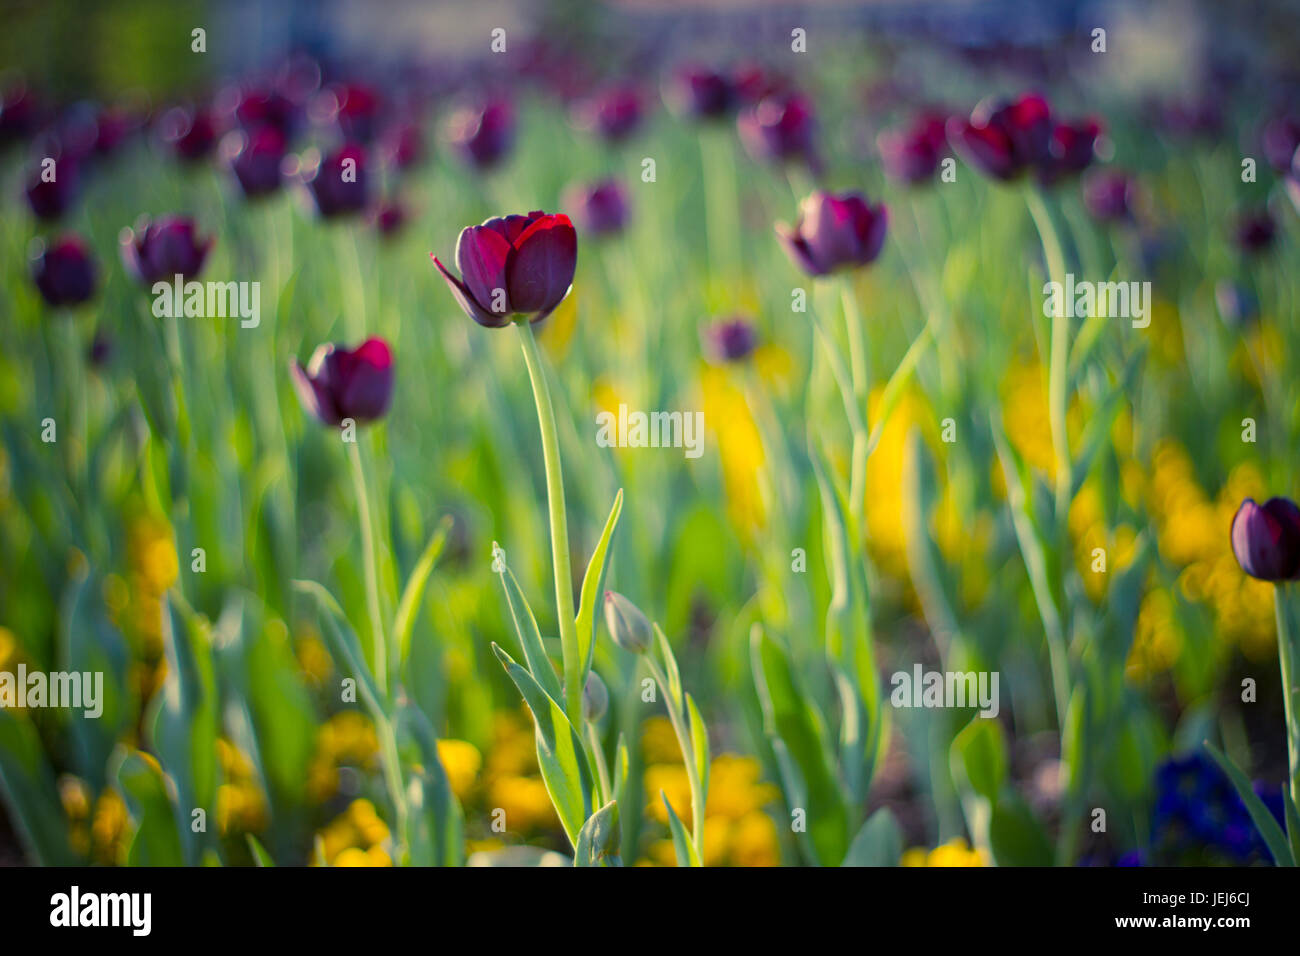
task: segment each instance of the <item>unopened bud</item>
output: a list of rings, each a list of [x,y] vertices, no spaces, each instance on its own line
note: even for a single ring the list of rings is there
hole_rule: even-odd
[[[603,681],[594,670],[588,674],[584,689],[582,700],[583,715],[586,720],[593,723],[599,721],[606,711],[608,707],[609,698],[608,691]]]
[[[645,616],[634,604],[621,594],[611,591],[605,591],[605,618],[608,630],[615,643],[626,650],[640,654],[649,649],[652,641],[652,631],[651,624]]]

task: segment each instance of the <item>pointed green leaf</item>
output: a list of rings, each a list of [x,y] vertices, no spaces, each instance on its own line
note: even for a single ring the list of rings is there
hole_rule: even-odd
[[[1247,776],[1218,748],[1206,741],[1204,746],[1229,778],[1246,807],[1251,818],[1273,857],[1276,865],[1289,867],[1296,866],[1296,860],[1286,836],[1272,814],[1255,792]]]
[[[868,818],[856,835],[842,865],[846,867],[890,867],[898,865],[902,854],[902,832],[894,816],[888,808],[880,808]]]
[[[668,800],[665,792],[661,790],[661,798],[666,808],[678,867],[701,867],[702,863],[697,854],[694,846],[682,822],[679,818]]]
[[[444,548],[452,526],[452,518],[448,515],[439,522],[405,585],[396,613],[393,630],[399,649],[400,659],[403,664],[408,660],[412,630],[422,602],[428,579]]]
[[[63,811],[53,771],[48,763],[39,735],[30,720],[0,707],[0,794],[4,797],[8,815],[30,857],[29,861],[42,866],[67,866],[79,861],[67,842],[68,824]]]
[[[498,569],[517,635],[524,653],[529,671],[550,697],[558,701],[563,701],[561,682],[547,655],[534,615],[513,574],[506,562],[505,551],[493,542],[494,566]]]
[[[274,867],[275,863],[263,845],[258,841],[254,835],[250,833],[245,833],[246,842],[255,862],[258,867]]]
[[[587,820],[579,833],[574,860],[574,867],[609,866],[621,866],[619,855],[619,818],[617,801],[611,800]]]
[[[175,809],[168,796],[164,778],[156,764],[139,752],[119,748],[110,762],[110,770],[135,825],[135,829],[127,849],[127,864],[135,866],[180,866],[186,861]]]
[[[688,692],[685,697],[689,723],[689,730],[696,769],[701,783],[701,789],[707,794],[711,760],[706,726],[693,697]]]
[[[579,645],[579,658],[583,663],[580,677],[585,681],[586,672],[590,669],[596,634],[596,608],[604,589],[604,583],[608,566],[608,549],[622,510],[623,492],[621,488],[617,493],[609,515],[585,572],[581,589],[579,609],[575,619]]]
[[[380,710],[383,698],[366,663],[360,643],[338,603],[325,587],[314,581],[300,580],[294,582],[295,588],[314,597],[322,609],[327,640],[336,663],[340,668],[350,672],[357,681],[365,704],[372,710]]]

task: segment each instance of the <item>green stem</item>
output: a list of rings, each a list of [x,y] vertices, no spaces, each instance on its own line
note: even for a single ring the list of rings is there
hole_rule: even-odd
[[[1068,309],[1061,308],[1052,320],[1049,356],[1049,419],[1053,449],[1057,468],[1056,483],[1056,498],[1058,523],[1066,520],[1072,483],[1071,462],[1066,425],[1068,388],[1069,326]],[[1026,203],[1036,226],[1051,279],[1064,287],[1065,277],[1064,257],[1058,233],[1041,195],[1031,187],[1026,190]]]
[[[376,677],[381,691],[387,697],[389,692],[390,660],[380,604],[375,554],[375,542],[370,500],[358,441],[346,442],[358,507],[362,537],[364,578],[368,610],[371,625]]]
[[[669,683],[660,666],[654,659],[651,652],[643,656],[654,679],[665,696],[665,705],[682,754],[691,796],[692,808],[692,841],[702,866],[704,857],[704,825],[706,805],[706,798],[694,756],[694,747],[682,717],[669,692]]]
[[[596,771],[599,789],[597,804],[603,807],[613,796],[611,782],[608,771],[607,765],[594,722],[587,721],[586,726],[588,745]]]
[[[581,726],[582,683],[580,674],[582,663],[579,658],[579,646],[571,581],[572,577],[568,530],[562,470],[554,411],[542,361],[530,323],[526,319],[515,323],[525,358],[537,410],[545,465],[553,568],[564,672],[565,712],[574,726]]]
[[[739,266],[739,215],[736,207],[734,157],[728,129],[702,129],[699,138],[702,156],[703,186],[706,208],[706,230],[709,246],[710,261],[714,270],[726,279],[734,278]]]
[[[1300,631],[1296,603],[1298,592],[1295,584],[1287,582],[1276,582],[1274,591],[1282,690],[1283,694],[1289,768],[1289,784],[1292,801],[1300,807],[1300,676],[1295,669],[1300,659]]]
[[[850,363],[854,401],[860,415],[867,416],[868,394],[868,363],[866,346],[859,309],[851,278],[845,277],[841,284],[841,295],[850,351]],[[865,429],[854,430],[850,477],[850,513],[853,529],[853,547],[857,549],[864,533],[863,524],[867,462],[869,451],[869,439]]]
[[[376,702],[374,720],[380,748],[386,787],[394,806],[396,821],[394,840],[394,862],[403,865],[409,852],[409,845],[407,837],[409,813],[407,805],[395,730],[387,715],[380,709],[382,705]]]

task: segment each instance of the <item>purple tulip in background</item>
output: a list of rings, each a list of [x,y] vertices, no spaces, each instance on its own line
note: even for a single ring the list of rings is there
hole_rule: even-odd
[[[368,206],[368,179],[365,153],[358,144],[347,144],[336,151],[321,158],[318,164],[306,174],[305,180],[320,215],[327,219],[358,213]]]
[[[176,273],[187,279],[199,274],[214,240],[212,236],[200,241],[193,219],[179,216],[166,216],[157,220],[123,230],[120,240],[123,260],[129,272],[145,285],[152,285],[158,281],[172,280]]]
[[[380,153],[385,164],[390,167],[399,170],[407,170],[419,164],[425,159],[427,152],[423,128],[417,123],[412,121],[402,121],[389,126],[380,138]]]
[[[373,337],[352,350],[330,343],[319,345],[305,369],[294,359],[290,366],[292,380],[304,410],[324,424],[337,427],[347,418],[360,424],[376,420],[384,415],[390,404],[393,388],[393,360],[390,346],[381,338]]]
[[[574,109],[574,122],[580,129],[593,129],[608,143],[620,142],[632,135],[642,122],[644,107],[641,95],[637,89],[631,86],[618,86],[604,90]]]
[[[1300,573],[1300,508],[1288,498],[1273,497],[1260,506],[1250,497],[1242,503],[1234,517],[1231,528],[1232,547],[1238,563],[1247,574],[1265,581],[1277,581],[1293,579]]]
[[[332,87],[321,95],[328,99],[327,108],[345,141],[369,143],[376,133],[377,120],[380,110],[380,100],[378,94],[370,87],[356,82]]]
[[[97,271],[88,246],[82,239],[74,235],[65,235],[47,245],[39,242],[32,258],[32,277],[39,291],[49,305],[57,307],[76,306],[93,298],[97,284]]]
[[[547,317],[568,293],[576,270],[577,234],[567,215],[538,212],[490,219],[479,226],[466,227],[459,235],[454,260],[462,276],[458,279],[433,255],[433,261],[466,314],[484,327],[503,327],[509,324],[511,315],[528,315],[533,323]]]
[[[1049,185],[1083,172],[1093,162],[1097,142],[1103,130],[1099,121],[1090,118],[1074,122],[1062,122],[1054,125],[1049,142],[1047,156],[1039,166],[1039,180]]]
[[[223,150],[229,148],[228,163],[244,195],[249,198],[257,198],[271,194],[280,188],[282,180],[282,168],[286,153],[287,145],[283,134],[276,127],[264,126],[250,133],[241,131],[232,133],[223,144]]]
[[[453,113],[447,123],[447,132],[451,144],[467,162],[479,169],[489,169],[498,164],[508,152],[513,141],[514,131],[514,113],[510,104],[502,100],[494,100],[481,107],[464,108]]]
[[[792,92],[767,96],[756,104],[741,111],[737,120],[738,131],[746,148],[755,159],[772,162],[784,162],[802,160],[815,169],[818,165],[815,148],[816,121],[811,102],[802,94]]]
[[[876,142],[886,174],[896,182],[915,185],[932,180],[947,150],[945,116],[936,112],[925,112],[909,126],[899,131],[885,131],[878,136]]]
[[[697,119],[709,120],[723,118],[730,114],[738,104],[738,92],[731,78],[722,73],[699,67],[689,66],[676,71],[668,81],[665,97],[678,112]]]
[[[847,193],[837,196],[818,190],[802,201],[800,215],[794,227],[778,223],[776,231],[783,247],[792,261],[810,276],[822,276],[841,269],[862,266],[870,263],[878,256],[882,248],[887,228],[887,210],[883,204],[871,205],[858,193]]]
[[[705,327],[702,338],[706,351],[714,361],[720,363],[740,361],[749,356],[757,346],[757,333],[752,322],[745,317],[737,316],[716,321]]]
[[[1128,173],[1113,169],[1098,169],[1084,177],[1081,188],[1083,203],[1091,216],[1101,222],[1133,222],[1136,196],[1136,183]]]
[[[211,152],[217,140],[217,123],[212,113],[204,109],[193,109],[177,106],[167,111],[160,120],[157,127],[159,137],[179,160],[193,162],[206,158]]]
[[[1269,212],[1265,208],[1243,214],[1235,225],[1234,238],[1241,251],[1250,255],[1260,254],[1268,250],[1273,244],[1276,234],[1276,224]]]
[[[574,186],[566,191],[563,201],[564,206],[569,209],[582,232],[597,236],[611,235],[622,231],[629,217],[629,205],[626,191],[615,179],[606,179],[588,186]]]
[[[1300,147],[1300,119],[1293,116],[1282,116],[1272,120],[1265,126],[1262,136],[1262,144],[1265,157],[1274,170],[1280,173],[1286,173],[1291,170],[1297,151]]]
[[[1001,181],[1010,181],[1018,178],[1032,168],[1038,168],[1048,160],[1053,129],[1048,103],[1043,97],[1031,94],[1009,103],[987,101],[977,106],[968,120],[955,116],[947,125],[948,138],[954,149],[984,174]]]
[[[371,211],[370,218],[375,229],[387,239],[397,235],[404,227],[408,219],[408,215],[404,206],[396,200],[385,200],[380,203]]]
[[[69,157],[53,157],[56,161],[49,174],[40,162],[32,168],[25,190],[26,199],[34,215],[43,221],[54,221],[62,218],[72,205],[79,193],[80,171],[77,162]],[[53,174],[53,180],[48,179]]]

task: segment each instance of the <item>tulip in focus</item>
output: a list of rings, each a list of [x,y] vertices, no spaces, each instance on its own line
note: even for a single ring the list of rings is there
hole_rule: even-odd
[[[783,223],[777,225],[776,232],[787,254],[794,263],[811,276],[823,276],[842,269],[867,265],[879,255],[885,238],[888,216],[884,204],[870,205],[861,194],[847,193],[837,196],[818,190],[805,199],[800,205],[800,215],[793,228]]]
[[[389,345],[382,338],[371,338],[352,350],[333,344],[323,344],[317,348],[307,366],[303,368],[295,358],[290,367],[292,380],[304,410],[324,424],[337,427],[347,418],[363,424],[384,416],[390,403],[393,387],[393,360]]]
[[[1238,509],[1231,526],[1231,540],[1234,553],[1239,564],[1246,573],[1258,579],[1274,582],[1293,579],[1300,573],[1300,508],[1288,498],[1274,497],[1259,506],[1253,499],[1247,498]]]

